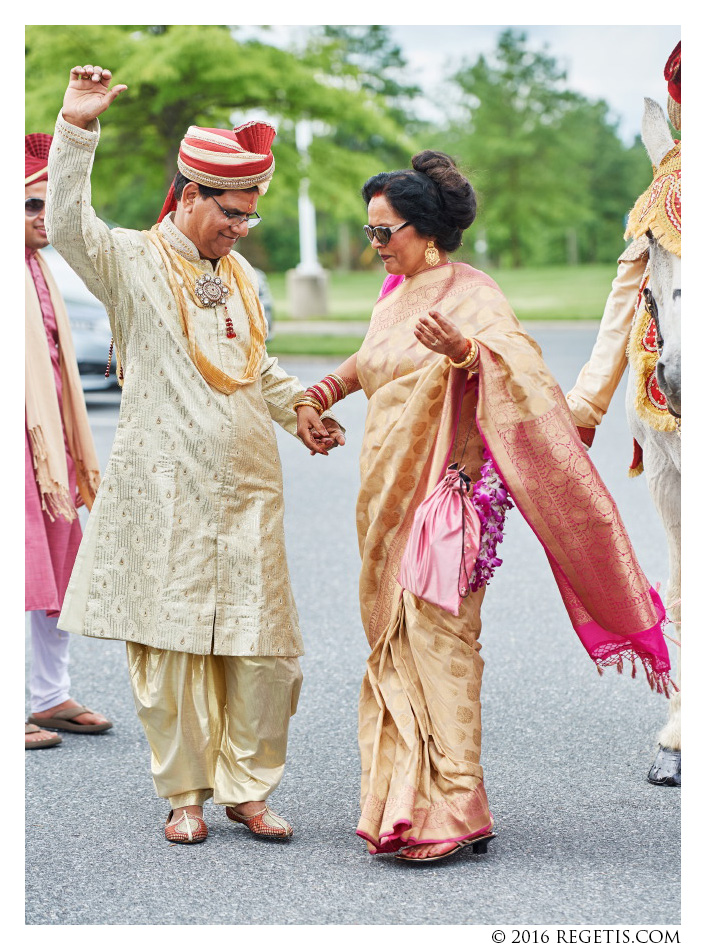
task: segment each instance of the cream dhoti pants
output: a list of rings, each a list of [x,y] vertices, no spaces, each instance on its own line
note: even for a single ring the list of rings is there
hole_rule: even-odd
[[[211,796],[216,804],[234,805],[247,801],[264,801],[280,782],[285,765],[289,719],[295,713],[303,676],[297,657],[199,655],[159,649],[127,641],[128,664],[136,708],[150,746],[153,781],[158,795],[169,800],[171,808],[200,805]]]

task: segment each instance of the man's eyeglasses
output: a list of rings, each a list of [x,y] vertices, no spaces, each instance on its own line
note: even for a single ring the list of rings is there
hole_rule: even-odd
[[[218,206],[228,220],[238,225],[246,222],[248,229],[255,227],[261,220],[261,216],[256,212],[248,213],[244,214],[236,211],[231,211],[225,208],[216,200],[215,196],[210,196]]]
[[[25,213],[27,217],[35,217],[45,209],[45,200],[35,197],[25,198]]]
[[[392,227],[382,226],[372,227],[368,225],[364,225],[363,229],[368,239],[372,243],[375,238],[380,244],[384,246],[388,244],[391,238],[394,233],[408,225],[411,222],[406,222]]]

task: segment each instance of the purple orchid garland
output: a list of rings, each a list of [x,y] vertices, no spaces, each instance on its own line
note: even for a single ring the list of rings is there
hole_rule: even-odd
[[[506,512],[514,507],[507,490],[493,464],[492,459],[484,448],[483,456],[487,460],[482,464],[480,478],[474,483],[471,499],[480,520],[481,530],[479,550],[471,580],[470,589],[475,592],[482,586],[488,583],[494,574],[495,568],[501,566],[502,560],[496,556],[497,545],[502,542]]]

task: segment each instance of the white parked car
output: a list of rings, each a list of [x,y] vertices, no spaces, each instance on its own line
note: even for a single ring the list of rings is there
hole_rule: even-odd
[[[102,390],[117,386],[115,357],[112,362],[110,377],[106,379],[105,374],[111,336],[110,324],[104,307],[56,250],[50,245],[41,251],[51,270],[67,308],[81,381],[84,391]],[[259,295],[268,324],[268,340],[273,337],[273,311],[272,298],[266,276],[261,270],[256,269],[259,285]]]

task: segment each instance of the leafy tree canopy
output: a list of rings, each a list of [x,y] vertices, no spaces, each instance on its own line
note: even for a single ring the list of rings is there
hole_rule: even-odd
[[[453,78],[458,92],[458,117],[449,123],[445,136],[446,148],[461,159],[480,195],[478,225],[484,229],[492,259],[515,266],[566,260],[569,239],[579,260],[614,260],[622,248],[623,216],[650,179],[650,165],[636,151],[622,144],[604,101],[592,102],[566,87],[566,75],[546,49],[530,50],[526,34],[510,29],[501,34],[494,55],[463,66]]]
[[[346,58],[346,51],[340,37],[324,37],[316,48],[301,53],[284,50],[255,39],[239,40],[237,28],[222,26],[28,26],[26,32],[26,130],[51,130],[62,101],[71,66],[95,62],[112,71],[115,82],[125,82],[129,88],[109,110],[102,125],[100,152],[94,170],[94,202],[100,214],[125,226],[149,227],[156,218],[175,170],[178,145],[189,124],[229,128],[244,115],[270,118],[279,128],[274,147],[277,165],[274,184],[263,203],[263,216],[286,204],[295,209],[299,183],[304,170],[294,142],[294,125],[300,118],[314,121],[318,132],[305,173],[312,179],[312,199],[329,213],[343,217],[361,214],[357,195],[363,180],[381,167],[376,154],[407,140],[407,134],[385,97],[385,89],[375,89]],[[337,137],[344,134],[345,148]]]

